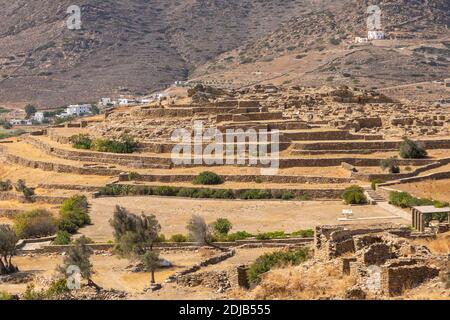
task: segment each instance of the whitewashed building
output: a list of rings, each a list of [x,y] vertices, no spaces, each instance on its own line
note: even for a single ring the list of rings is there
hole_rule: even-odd
[[[100,103],[103,107],[104,106],[112,105],[113,103],[112,99],[110,98],[102,98],[100,99]]]
[[[89,104],[86,104],[82,105],[71,105],[66,108],[65,113],[66,114],[69,116],[78,116],[91,113],[91,105]]]
[[[42,112],[36,112],[33,117],[33,120],[37,122],[42,123],[45,119],[44,113]]]

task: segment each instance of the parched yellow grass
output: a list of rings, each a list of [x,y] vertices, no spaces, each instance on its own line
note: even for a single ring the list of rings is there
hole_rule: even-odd
[[[450,232],[446,232],[448,233],[437,235],[437,239],[431,240],[418,240],[414,241],[414,244],[427,246],[433,254],[437,254],[439,255],[446,254],[450,254]]]
[[[269,272],[264,276],[261,284],[249,293],[239,290],[235,290],[230,293],[231,297],[236,298],[245,298],[261,300],[276,300],[280,299],[295,300],[316,300],[324,298],[340,297],[344,296],[346,290],[356,284],[355,279],[349,276],[342,276],[342,273],[336,265],[328,264],[315,264],[306,271],[302,266],[296,267],[289,267],[281,269],[276,269]]]

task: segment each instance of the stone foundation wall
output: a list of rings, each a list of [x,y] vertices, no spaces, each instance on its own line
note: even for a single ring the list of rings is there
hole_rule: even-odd
[[[405,289],[413,288],[419,285],[425,281],[439,276],[439,269],[434,268],[423,265],[408,265],[393,267],[388,265],[382,267],[381,279],[382,291],[386,294],[392,296],[401,295]]]

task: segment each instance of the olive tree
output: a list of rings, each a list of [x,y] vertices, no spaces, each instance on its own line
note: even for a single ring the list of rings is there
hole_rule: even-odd
[[[93,267],[90,261],[90,257],[94,251],[88,246],[89,240],[84,236],[83,236],[76,240],[74,246],[69,249],[63,261],[63,266],[59,266],[59,270],[62,274],[66,275],[67,270],[72,266],[76,266],[79,268],[82,278],[88,281],[88,285],[94,287],[98,290],[101,288],[93,282],[92,277],[93,271]]]
[[[8,225],[0,225],[0,275],[10,274],[18,271],[18,268],[12,264],[12,257],[15,255],[17,242],[18,242],[18,238],[16,234],[12,228]]]
[[[139,216],[128,212],[125,208],[117,206],[114,213],[114,216],[110,223],[114,230],[114,234],[116,241],[116,251],[121,255],[130,259],[141,261],[147,271],[151,273],[151,283],[155,284],[155,272],[159,264],[159,253],[153,249],[155,243],[158,242],[161,226],[154,215],[147,216],[143,214]]]

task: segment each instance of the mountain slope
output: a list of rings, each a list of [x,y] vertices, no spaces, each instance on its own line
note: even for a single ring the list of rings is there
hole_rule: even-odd
[[[236,47],[245,41],[256,38],[285,20],[293,16],[292,6],[297,6],[302,1],[290,0],[233,0],[229,1],[215,0],[154,0],[150,3],[146,0],[111,0],[103,1],[87,0],[77,1],[82,10],[82,29],[71,31],[65,27],[66,11],[73,1],[36,0],[32,1],[22,0],[13,1],[0,0],[0,102],[22,104],[32,102],[41,107],[53,107],[69,103],[89,101],[104,95],[110,95],[112,91],[135,94],[145,93],[160,88],[177,80],[186,78],[193,67]]]

